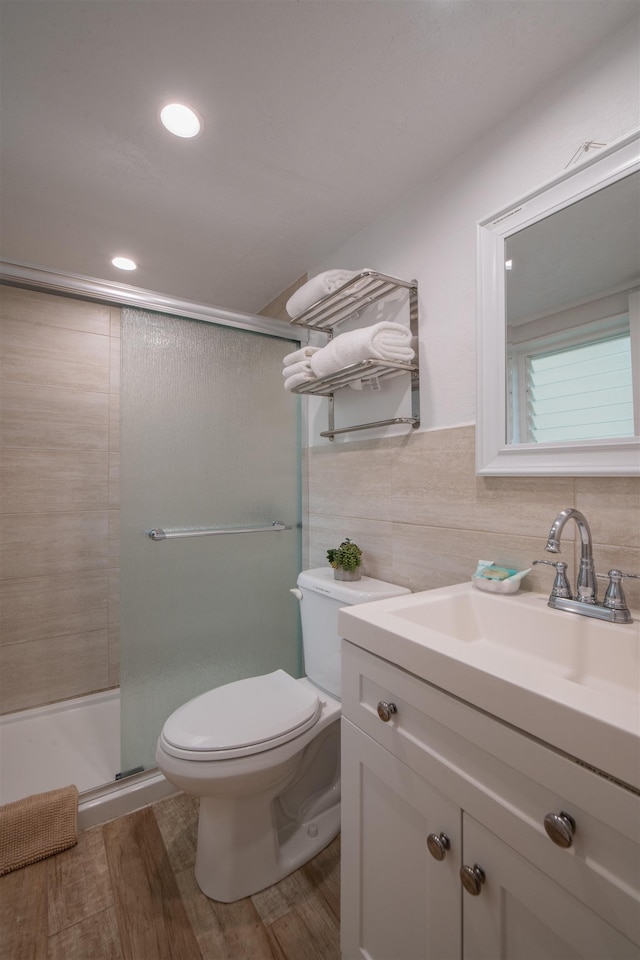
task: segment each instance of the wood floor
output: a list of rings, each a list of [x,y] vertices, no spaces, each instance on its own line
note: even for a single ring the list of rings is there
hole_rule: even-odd
[[[210,901],[200,891],[193,876],[198,802],[180,793],[142,810],[81,833],[76,847],[0,878],[0,957],[4,960],[256,960],[339,960],[339,838],[294,874],[269,889],[231,905]]]

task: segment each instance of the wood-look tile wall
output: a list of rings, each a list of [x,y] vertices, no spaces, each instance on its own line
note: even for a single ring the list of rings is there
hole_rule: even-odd
[[[118,543],[119,309],[54,295],[2,286],[0,290],[0,705],[3,714],[100,690],[118,684]]]
[[[467,580],[481,558],[525,568],[536,558],[548,558],[543,549],[550,526],[558,511],[571,505],[585,513],[592,530],[597,572],[605,573],[614,566],[626,572],[640,573],[640,478],[477,477],[475,473],[475,427],[466,426],[400,437],[315,447],[307,451],[307,472],[309,488],[309,567],[324,565],[326,550],[347,535],[363,548],[366,574],[420,591]],[[575,524],[568,524],[563,535],[563,554],[573,578],[581,544],[575,541]],[[526,580],[526,589],[550,591],[553,570],[536,566]],[[623,584],[629,603],[640,609],[640,582],[629,579]]]

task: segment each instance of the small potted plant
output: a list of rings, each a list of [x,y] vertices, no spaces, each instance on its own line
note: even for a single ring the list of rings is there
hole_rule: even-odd
[[[353,581],[361,579],[362,550],[355,544],[351,542],[347,537],[338,548],[332,548],[327,551],[327,559],[334,572],[334,576],[335,580]]]

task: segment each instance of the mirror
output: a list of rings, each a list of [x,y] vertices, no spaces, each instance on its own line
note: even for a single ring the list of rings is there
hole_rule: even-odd
[[[640,139],[634,133],[531,195],[478,225],[479,276],[477,467],[478,475],[640,475]]]

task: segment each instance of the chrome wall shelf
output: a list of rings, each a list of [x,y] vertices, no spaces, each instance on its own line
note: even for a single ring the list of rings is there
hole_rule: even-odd
[[[398,362],[382,361],[374,359],[368,359],[344,368],[340,371],[329,376],[306,382],[293,389],[294,393],[324,396],[330,396],[334,390],[344,387],[354,382],[361,381],[365,384],[374,379],[381,380],[387,379],[417,370],[416,365]]]
[[[356,318],[370,306],[400,292],[409,291],[409,322],[415,353],[415,361],[411,364],[370,359],[349,366],[329,376],[306,382],[293,389],[293,393],[328,397],[328,430],[319,434],[332,440],[335,435],[389,425],[406,424],[416,429],[420,422],[420,391],[418,333],[418,293],[416,280],[404,281],[370,270],[363,270],[337,290],[318,301],[290,322],[295,325],[326,333],[331,340],[335,328],[348,319]],[[411,417],[395,417],[335,429],[334,392],[360,380],[366,386],[375,381],[383,381],[405,374],[411,375]]]
[[[331,331],[340,323],[358,314],[367,307],[404,289],[417,293],[417,281],[404,281],[370,270],[365,270],[360,272],[337,290],[316,302],[295,318],[290,321],[292,324],[318,330]]]

